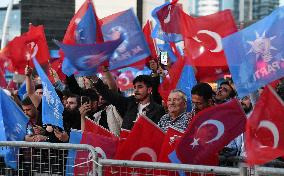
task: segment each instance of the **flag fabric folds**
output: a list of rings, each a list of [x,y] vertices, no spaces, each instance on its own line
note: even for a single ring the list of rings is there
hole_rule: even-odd
[[[261,165],[274,159],[280,157],[284,155],[284,123],[283,119],[284,115],[284,103],[271,86],[267,86],[264,90],[255,106],[255,107],[250,117],[247,122],[246,127],[245,140],[245,144],[247,156],[247,163],[251,165]]]
[[[53,86],[49,80],[47,76],[35,58],[33,58],[33,62],[40,78],[43,86],[42,106],[42,123],[45,124],[51,124],[62,128],[63,130],[63,119],[62,115],[64,108],[64,107]]]
[[[168,42],[178,42],[183,40],[183,35],[185,34],[185,30],[187,25],[184,25],[189,21],[185,19],[186,14],[183,12],[182,8],[178,3],[177,5],[178,0],[174,0],[171,2],[167,2],[164,4],[160,6],[155,8],[152,12],[152,16],[156,22],[156,24],[152,32],[152,37],[155,38]],[[175,23],[178,19],[180,23]]]
[[[103,37],[101,29],[99,20],[96,14],[94,6],[92,1],[88,0],[86,0],[71,20],[66,31],[63,41],[63,44],[69,44],[73,45],[78,44],[93,44],[99,42],[103,42]],[[62,67],[62,71],[68,76],[78,72],[77,71],[76,69],[68,59],[64,59],[64,53],[60,50],[61,60],[63,60]]]
[[[235,98],[229,102],[214,106],[206,109],[198,113],[193,119],[181,140],[176,148],[176,153],[181,162],[185,164],[200,164],[211,165],[217,161],[217,153],[223,149],[225,145],[226,145],[239,135],[245,131],[246,116],[239,103]],[[216,158],[212,157],[215,155]]]
[[[28,62],[34,57],[38,58],[38,62],[41,64],[47,64],[49,57],[49,52],[45,37],[44,28],[42,25],[38,26],[33,26],[31,25],[28,32],[25,33],[18,37],[16,37],[11,41],[10,41],[4,49],[3,53],[3,57],[4,57],[11,62],[13,67],[13,71],[15,71],[19,73],[20,74],[24,74],[25,65],[28,65]],[[33,66],[32,62],[30,66]]]
[[[124,160],[147,161],[155,162],[159,159],[158,158],[163,141],[164,137],[164,134],[161,129],[154,124],[151,120],[144,116],[140,115],[134,125],[134,126],[125,141],[119,146],[118,147],[115,157],[115,159]]]
[[[124,37],[122,36],[116,40],[104,42],[103,43],[78,45],[66,45],[62,43],[56,42],[55,43],[63,50],[65,55],[71,64],[79,71],[81,76],[90,76],[95,74],[99,66],[104,62],[109,60],[121,43],[123,43]]]
[[[26,134],[26,126],[28,122],[28,119],[23,112],[18,106],[11,98],[6,95],[2,89],[0,89],[0,123],[1,135],[0,139],[4,141],[23,141]],[[17,168],[16,159],[17,149],[15,148],[11,148],[4,151],[6,151],[6,152],[4,156],[5,162],[6,164],[15,169]]]
[[[268,16],[248,27],[223,39],[223,44],[227,60],[238,95],[241,97],[245,96],[255,91],[259,88],[271,82],[284,76],[284,61],[283,57],[284,51],[284,34],[283,30],[284,22],[284,7],[279,7]]]
[[[113,55],[110,59],[109,64],[109,68],[112,70],[122,68],[138,62],[144,59],[150,55],[150,51],[145,39],[144,35],[142,31],[137,18],[134,13],[132,9],[128,9],[130,10],[123,11],[104,18],[102,20],[102,28],[104,39],[105,41],[118,39],[120,36],[124,35],[125,39],[122,43],[116,50]]]

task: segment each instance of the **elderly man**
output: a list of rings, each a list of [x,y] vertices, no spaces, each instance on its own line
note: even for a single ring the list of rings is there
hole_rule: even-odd
[[[170,126],[181,131],[183,131],[187,128],[188,124],[188,117],[186,112],[187,102],[186,104],[187,98],[185,94],[185,93],[180,90],[172,90],[169,95],[168,98],[167,104],[168,108],[168,114],[166,114],[163,116],[162,117],[158,123],[158,125],[162,130],[166,132]]]

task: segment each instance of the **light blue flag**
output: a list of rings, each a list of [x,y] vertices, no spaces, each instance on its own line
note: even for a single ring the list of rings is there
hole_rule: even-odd
[[[42,123],[45,124],[51,124],[62,128],[63,130],[63,119],[62,115],[64,108],[64,107],[53,86],[49,80],[45,73],[35,58],[33,58],[33,62],[40,78],[43,86],[42,106]]]
[[[65,175],[68,176],[68,175],[73,176],[74,174],[74,166],[75,162],[76,152],[75,150],[69,150],[68,153],[66,165],[66,170]],[[82,138],[82,132],[77,130],[71,130],[70,134],[70,138],[69,143],[74,144],[80,144],[80,142]]]
[[[284,7],[280,7],[274,11],[268,16],[254,24],[242,30],[227,37],[222,40],[224,49],[231,74],[239,97],[245,96],[255,91],[261,87],[284,76],[284,27]]]
[[[2,89],[0,89],[0,135],[0,140],[7,141],[23,141],[26,134],[26,126],[28,122],[28,119],[23,112],[10,97],[6,95]],[[17,165],[16,161],[18,150],[17,148],[11,148],[4,150],[5,154],[4,156],[5,162],[8,166],[13,168],[16,169]],[[0,153],[3,154],[3,151]]]
[[[179,89],[183,91],[187,96],[187,110],[189,113],[192,109],[191,100],[191,90],[197,83],[196,79],[195,78],[194,70],[193,70],[192,66],[188,65],[185,65],[182,71],[180,78],[176,87],[176,89]]]

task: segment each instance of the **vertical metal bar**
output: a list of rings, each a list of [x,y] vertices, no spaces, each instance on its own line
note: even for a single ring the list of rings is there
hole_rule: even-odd
[[[136,12],[139,22],[142,28],[143,20],[143,0],[137,0],[137,3]]]

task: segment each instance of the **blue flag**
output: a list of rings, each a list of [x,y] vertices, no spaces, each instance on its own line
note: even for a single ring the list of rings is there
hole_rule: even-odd
[[[33,58],[33,62],[40,78],[43,86],[42,106],[42,123],[45,124],[50,124],[55,125],[62,128],[63,130],[63,121],[62,112],[63,114],[64,107],[53,86],[49,80],[45,73],[35,58]]]
[[[239,96],[242,97],[251,93],[271,82],[284,76],[284,27],[284,7],[280,7],[273,12],[268,16],[254,24],[246,28],[223,39],[223,45],[230,71],[237,91]]]
[[[21,85],[18,90],[18,94],[21,100],[23,100],[25,97],[26,92],[27,94],[26,87],[26,82],[24,81]]]
[[[195,78],[194,70],[193,70],[192,66],[188,65],[185,65],[182,71],[182,73],[179,80],[178,85],[177,83],[176,89],[179,89],[183,91],[187,96],[187,111],[190,112],[192,108],[191,101],[191,90],[197,83],[196,79]]]
[[[122,35],[119,39],[102,43],[85,45],[67,45],[62,43],[56,42],[55,43],[62,48],[67,58],[74,67],[79,71],[81,76],[89,76],[94,75],[97,71],[99,65],[105,61],[109,60],[110,58],[121,43],[123,42],[124,38]]]
[[[74,150],[69,150],[68,153],[66,165],[66,174],[65,174],[66,176],[70,175],[74,175],[74,167],[73,167],[75,163],[76,151]],[[82,132],[80,131],[75,130],[71,130],[70,134],[70,138],[69,143],[74,144],[80,144],[80,142],[82,138]]]
[[[120,68],[125,67],[132,64],[144,59],[150,55],[150,51],[149,49],[143,33],[140,26],[137,18],[134,13],[132,9],[131,9],[112,15],[116,17],[111,20],[102,19],[103,23],[102,28],[103,35],[105,41],[117,39],[119,36],[124,35],[125,39],[121,45],[117,48],[110,60],[109,65],[111,70]]]
[[[28,119],[23,112],[10,97],[6,95],[2,89],[0,89],[0,127],[1,131],[0,140],[7,141],[23,141],[26,134],[26,126],[28,122]],[[9,166],[15,169],[16,169],[16,159],[17,149],[15,148],[10,148],[5,151],[5,163]]]
[[[96,28],[101,26],[97,25],[96,16],[92,3],[88,3],[88,7],[87,10],[84,15],[81,19],[78,24],[75,32],[76,36],[76,43],[79,44],[92,44],[96,43],[96,37],[97,39],[96,32],[97,31]],[[69,76],[73,74],[77,71],[76,66],[73,65],[72,61],[69,61],[71,60],[65,58],[63,61],[62,65],[62,69],[63,73]],[[83,73],[82,73],[83,75],[85,74]]]

